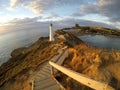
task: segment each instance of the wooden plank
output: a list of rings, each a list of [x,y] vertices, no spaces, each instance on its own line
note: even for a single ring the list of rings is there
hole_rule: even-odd
[[[57,55],[52,58],[51,61],[56,62],[56,60],[57,60],[62,56],[60,55],[64,52],[63,51],[62,49],[61,52]]]
[[[59,65],[61,65],[64,61],[65,59],[68,55],[68,50],[65,50],[64,52],[59,59],[59,61],[58,59],[56,63]]]
[[[49,77],[38,77],[40,78],[36,78],[35,80],[36,82],[39,81],[37,82],[45,80],[51,78]]]
[[[43,89],[51,86],[57,84],[53,81],[48,81],[44,83],[42,82],[36,83],[34,84],[35,88],[34,86],[35,90],[38,89],[43,90]]]
[[[49,63],[45,64],[45,66],[42,67],[42,69],[38,73],[36,76],[34,81],[34,88],[33,88],[34,90],[44,90],[46,87],[48,90],[52,90],[48,88],[53,88],[53,90],[54,90],[54,88],[59,87],[59,85],[56,83],[56,81],[52,79],[52,77],[51,77],[50,68],[49,68],[50,66]],[[55,86],[55,87],[51,87],[51,86]],[[56,90],[56,89],[55,90]]]
[[[49,87],[42,89],[43,90],[61,90],[59,86],[55,84],[56,85],[53,85]]]
[[[40,70],[42,71],[40,72],[45,72],[49,74],[50,74],[50,70],[44,68]]]
[[[36,77],[39,78],[46,78],[46,75],[39,73],[39,75],[38,73]],[[35,77],[35,79],[36,79],[36,78]]]
[[[43,74],[47,76],[51,74],[45,71],[41,71],[38,73]]]
[[[50,76],[51,75],[45,72],[40,72],[37,74],[40,78],[40,76],[43,77],[41,76],[46,77]]]
[[[108,85],[108,84],[94,80],[85,76],[85,75],[78,73],[74,71],[61,66],[54,63],[50,61],[49,62],[50,66],[51,65],[55,68],[68,76],[81,83],[87,86],[96,90],[115,90],[115,89]]]
[[[53,83],[56,84],[53,80],[52,78],[48,78],[41,81],[42,80],[39,81],[37,80],[33,81],[37,84],[34,85],[38,86],[42,84],[49,84]],[[51,83],[48,83],[49,82]]]
[[[52,79],[50,71],[50,67],[49,63],[46,63],[39,72],[35,80],[34,86],[35,84],[34,90],[59,90],[60,88],[58,84],[57,84],[55,80]],[[58,55],[53,57],[51,60],[54,61],[58,61],[59,59],[62,61],[57,62],[60,64],[63,62],[61,59],[60,58],[66,59],[65,58],[65,56],[64,55],[66,50],[64,51],[60,49],[58,50],[59,54]],[[56,68],[54,71],[55,72],[57,72]]]
[[[45,65],[44,69],[50,70],[51,68],[50,67],[46,67]]]

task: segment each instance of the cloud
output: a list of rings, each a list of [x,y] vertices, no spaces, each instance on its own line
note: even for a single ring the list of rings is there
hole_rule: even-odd
[[[110,20],[113,21],[120,21],[120,10],[119,9],[120,7],[119,3],[120,5],[120,0],[99,0],[98,3],[98,4],[100,8],[100,10],[99,10],[101,15],[103,15],[109,17]]]
[[[9,22],[9,24],[5,25],[7,26],[0,26],[1,30],[2,28],[2,27],[5,29],[2,31],[10,32],[18,30],[16,31],[27,30],[29,31],[30,30],[47,31],[48,31],[50,23],[53,23],[54,30],[61,28],[70,27],[71,27],[76,23],[80,24],[78,25],[91,26],[100,26],[104,27],[115,28],[114,26],[103,23],[96,22],[92,21],[84,20],[80,19],[66,18],[63,19],[58,21],[39,21],[39,19],[43,18],[41,17],[34,17],[36,18],[31,18],[19,19],[15,19]]]
[[[24,6],[29,4],[33,1],[35,0],[10,0],[10,7],[17,7],[15,6],[20,5]],[[36,1],[37,1],[38,0],[36,0]]]
[[[40,15],[39,17],[29,18],[20,19],[16,18],[12,20],[9,22],[7,22],[11,25],[22,25],[31,24],[37,22],[37,20],[41,19],[42,17]]]
[[[10,11],[14,11],[15,9],[12,7],[7,7],[6,9]]]
[[[66,6],[70,6],[68,7],[72,6],[72,7],[77,5],[79,6],[79,10],[75,13],[74,12],[73,16],[83,16],[89,14],[98,14],[109,18],[110,21],[120,21],[120,13],[119,6],[120,0],[98,0],[93,2],[83,3],[84,0],[76,0],[78,1],[71,0],[67,1],[69,0],[10,0],[10,7],[8,9],[12,10],[17,7],[20,6],[27,8],[33,12],[37,14],[40,14],[46,12],[50,10],[53,10],[55,8],[61,9],[59,8]]]
[[[83,0],[77,0],[77,2],[76,2],[73,0],[68,0],[70,1],[66,0],[10,0],[10,4],[9,8],[14,8],[20,5],[21,6],[29,9],[34,12],[34,13],[39,14],[54,8],[59,8],[59,9],[64,6],[70,6],[73,5],[71,6],[78,5],[81,3],[82,3]]]
[[[33,12],[38,14],[50,9],[54,7],[55,2],[52,0],[35,0],[33,1],[27,5],[27,8],[33,11]]]
[[[120,9],[119,3],[120,5],[120,0],[98,0],[95,2],[83,3],[85,4],[81,5],[78,11],[72,14],[74,16],[81,16],[89,14],[98,14],[109,18],[109,21],[113,22],[116,21],[114,22],[119,22],[120,20],[120,12],[119,7]]]
[[[17,0],[10,0],[11,3],[10,4],[11,7],[13,7],[18,3],[16,2],[20,2]]]
[[[98,13],[99,8],[98,7],[97,3],[94,3],[91,2],[87,3],[80,5],[80,7],[77,12],[73,13],[72,16],[83,16],[89,14]]]
[[[51,19],[53,21],[61,19],[61,16],[53,12],[48,14],[46,15],[48,16],[44,16],[43,14],[43,20],[49,21],[48,20],[50,21]]]
[[[61,20],[58,22],[60,26],[66,27],[70,27],[77,23],[78,24],[82,26],[97,26],[111,28],[116,28],[112,25],[111,25],[104,23],[93,21],[80,19],[68,18]]]

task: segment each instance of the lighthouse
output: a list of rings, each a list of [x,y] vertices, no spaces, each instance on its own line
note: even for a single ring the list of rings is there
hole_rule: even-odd
[[[50,23],[49,30],[49,41],[54,41],[53,33],[53,29],[52,31],[53,28],[53,25],[51,24]]]

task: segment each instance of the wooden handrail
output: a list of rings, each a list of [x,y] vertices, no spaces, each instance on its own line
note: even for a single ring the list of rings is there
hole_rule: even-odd
[[[85,75],[79,73],[74,71],[61,66],[56,64],[51,61],[49,61],[49,64],[55,68],[68,76],[81,83],[82,84],[86,85],[87,86],[96,90],[116,90],[107,84],[99,81],[97,81],[85,76]]]

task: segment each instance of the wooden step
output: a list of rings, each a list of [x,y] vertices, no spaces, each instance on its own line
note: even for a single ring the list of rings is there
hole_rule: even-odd
[[[60,90],[60,88],[56,83],[55,85],[48,87],[47,87],[41,90]]]
[[[51,72],[42,70],[37,74],[42,73],[40,74],[50,75],[50,73]]]
[[[65,59],[67,55],[67,54],[66,50],[57,61],[56,64],[61,65]]]
[[[60,57],[63,52],[62,50],[60,53],[52,58],[51,61],[56,62]]]
[[[37,84],[34,85],[40,85],[37,83],[42,83],[42,84],[50,82],[54,82],[54,80],[51,78],[47,78],[43,80],[37,80],[33,81]],[[55,82],[55,83],[56,83],[57,82]]]
[[[51,77],[36,77],[35,81],[37,82],[38,81],[42,81],[50,78]]]
[[[52,76],[48,73],[44,72],[39,72],[37,75],[37,77],[47,77]]]
[[[51,67],[49,67],[45,66],[44,69],[51,70]]]
[[[34,85],[34,90],[61,90],[60,87],[54,79],[52,79],[51,74],[51,67],[48,62],[46,63],[45,63],[43,67],[41,69],[36,76],[35,81],[34,79],[34,84],[33,87]],[[59,51],[58,49],[59,54],[53,58],[56,63],[56,60],[58,64],[60,64],[64,61],[60,59],[65,59],[66,58],[66,54],[65,51],[59,49]],[[58,70],[54,69],[54,73],[58,72],[56,71]]]
[[[50,70],[49,70],[45,68],[44,68],[40,70],[42,71],[40,72],[44,71],[42,72],[46,72],[50,74]]]
[[[47,88],[51,86],[56,84],[57,83],[52,80],[48,80],[50,79],[39,82],[35,82],[34,86],[35,90],[37,89],[44,90],[42,89]]]
[[[61,90],[59,86],[57,85],[52,85],[52,86],[44,88],[40,89],[42,88],[37,88],[34,90]]]

